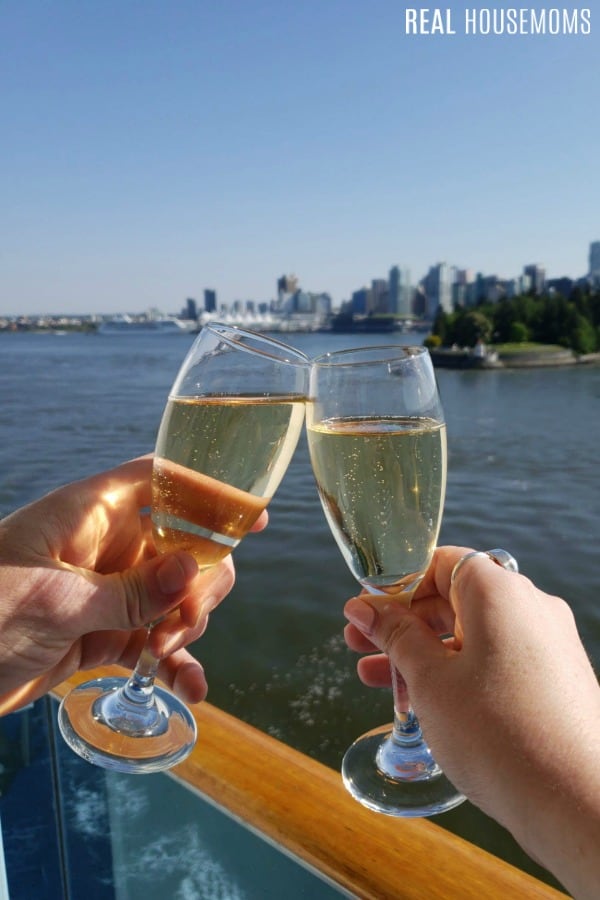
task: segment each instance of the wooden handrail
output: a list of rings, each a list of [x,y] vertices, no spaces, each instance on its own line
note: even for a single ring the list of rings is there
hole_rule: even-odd
[[[190,757],[171,772],[188,785],[361,900],[430,900],[454,898],[472,900],[526,897],[530,900],[565,900],[562,893],[426,819],[392,819],[365,809],[348,795],[337,772],[205,702],[194,709],[200,738]],[[114,668],[78,674],[55,690],[56,696],[62,696],[74,685],[97,675],[120,672]]]

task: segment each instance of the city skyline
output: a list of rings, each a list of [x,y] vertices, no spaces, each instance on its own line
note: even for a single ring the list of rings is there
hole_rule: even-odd
[[[218,287],[202,287],[194,293],[190,292],[183,298],[170,298],[161,304],[154,304],[143,307],[133,305],[116,309],[74,310],[66,311],[58,308],[41,312],[31,312],[25,309],[18,312],[0,310],[0,317],[13,318],[23,315],[74,315],[101,316],[115,313],[144,314],[153,311],[171,315],[182,314],[188,304],[195,303],[199,311],[221,309],[242,308],[247,304],[274,304],[277,299],[279,283],[287,278],[294,281],[294,290],[310,294],[328,295],[331,299],[333,308],[338,310],[345,305],[352,304],[353,297],[364,290],[389,290],[393,271],[399,272],[402,286],[414,292],[418,288],[426,286],[429,276],[442,266],[465,286],[474,284],[478,278],[487,281],[511,286],[511,291],[525,292],[532,288],[539,292],[539,286],[535,285],[530,270],[540,269],[544,283],[565,280],[575,283],[593,276],[596,283],[600,280],[600,241],[589,241],[586,256],[588,263],[585,271],[574,276],[564,275],[550,276],[544,262],[522,264],[519,271],[503,277],[496,272],[484,272],[473,266],[464,267],[444,260],[429,264],[425,272],[414,278],[410,265],[390,264],[386,273],[366,276],[360,286],[355,286],[347,297],[335,298],[326,286],[317,292],[296,273],[291,273],[271,279],[271,291],[252,297],[247,295],[226,299],[222,298]],[[206,304],[207,294],[211,296],[210,309]]]
[[[600,28],[593,20],[590,35],[412,36],[403,33],[404,9],[392,0],[382,0],[374,11],[358,0],[294,3],[283,0],[230,0],[204,8],[191,0],[137,4],[108,0],[101,8],[70,0],[22,5],[10,0],[0,12],[3,142],[3,214],[0,226],[0,315],[114,312],[152,308],[174,309],[213,286],[222,301],[272,299],[276,272],[297,272],[306,290],[329,292],[337,306],[370,278],[385,277],[393,264],[409,268],[416,283],[437,260],[510,279],[532,261],[545,265],[548,278],[579,278],[587,271],[587,248],[600,234],[600,186],[596,174],[600,124],[594,116]]]

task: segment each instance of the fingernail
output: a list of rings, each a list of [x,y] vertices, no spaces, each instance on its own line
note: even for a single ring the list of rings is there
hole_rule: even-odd
[[[197,566],[193,558],[185,554],[179,554],[170,556],[162,561],[158,567],[156,573],[157,580],[161,591],[165,594],[174,594],[183,589],[197,570]]]
[[[344,614],[348,620],[360,630],[367,635],[371,634],[374,626],[376,615],[375,610],[368,604],[364,601],[358,598],[353,598],[346,603],[344,610]]]

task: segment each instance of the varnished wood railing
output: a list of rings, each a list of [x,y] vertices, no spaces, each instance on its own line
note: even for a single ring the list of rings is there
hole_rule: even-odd
[[[205,702],[195,709],[200,740],[189,758],[172,772],[197,791],[357,897],[375,900],[470,900],[520,898],[531,900],[564,900],[565,895],[431,822],[423,819],[398,820],[376,814],[360,806],[346,793],[338,773]],[[73,685],[94,676],[83,672],[55,690],[60,697]]]

